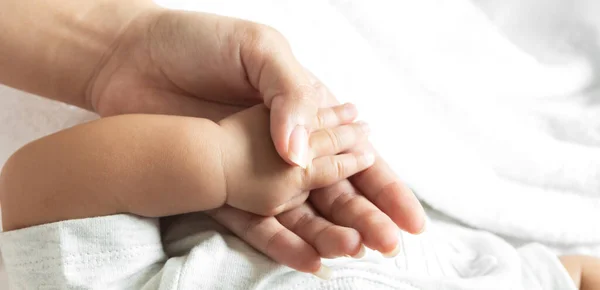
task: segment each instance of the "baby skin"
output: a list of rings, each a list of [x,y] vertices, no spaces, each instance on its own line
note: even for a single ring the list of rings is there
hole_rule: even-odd
[[[128,115],[105,118],[62,131],[28,144],[14,154],[6,163],[0,182],[0,194],[4,230],[12,230],[64,220],[127,213],[148,217],[159,217],[215,209],[226,205],[260,215],[273,216],[300,205],[307,199],[310,190],[332,185],[371,166],[376,158],[369,150],[346,152],[366,140],[368,128],[364,123],[352,123],[355,111],[351,105],[322,109],[318,117],[319,129],[310,135],[310,156],[312,160],[306,168],[288,165],[278,156],[270,137],[268,108],[259,105],[233,115],[217,123],[205,119],[155,115]]]
[[[126,213],[149,217],[162,217],[193,212],[204,211],[222,224],[226,224],[255,248],[277,261],[302,272],[315,273],[324,270],[319,257],[359,256],[365,250],[362,244],[379,246],[372,234],[363,240],[358,232],[370,223],[356,223],[351,227],[335,224],[320,216],[315,209],[305,203],[309,191],[316,188],[331,188],[348,185],[346,178],[371,166],[374,158],[372,148],[367,145],[368,126],[363,123],[352,123],[358,114],[354,105],[346,104],[319,111],[313,122],[319,129],[309,134],[308,166],[304,168],[290,166],[279,157],[271,140],[269,129],[269,113],[265,106],[256,106],[231,116],[218,123],[205,119],[174,116],[144,115],[128,115],[105,118],[65,130],[28,144],[15,153],[6,163],[0,176],[0,197],[5,231],[66,220]],[[261,216],[265,217],[258,227],[248,227]],[[290,249],[303,253],[300,259],[290,257],[295,256]],[[271,219],[276,215],[281,225],[274,226]],[[293,232],[281,230],[282,226],[293,228]],[[372,213],[372,207],[362,209],[367,214]],[[311,221],[300,225],[297,221],[302,220]],[[311,219],[305,219],[309,213],[314,213]],[[322,194],[323,189],[312,194]],[[348,212],[344,207],[339,213]]]
[[[230,207],[265,216],[273,216],[301,205],[307,198],[311,190],[332,185],[370,167],[376,158],[368,149],[358,150],[368,137],[368,127],[363,123],[353,123],[355,111],[351,105],[344,105],[321,110],[314,121],[318,129],[310,134],[309,143],[311,163],[305,168],[291,166],[279,157],[271,140],[269,129],[269,112],[262,104],[233,115],[217,123],[204,119],[155,115],[128,115],[106,118],[71,128],[30,143],[15,153],[6,164],[0,177],[0,198],[3,227],[7,231],[66,220],[126,213],[149,217],[158,217]],[[600,289],[600,260],[582,256],[563,256],[561,260],[579,289]]]

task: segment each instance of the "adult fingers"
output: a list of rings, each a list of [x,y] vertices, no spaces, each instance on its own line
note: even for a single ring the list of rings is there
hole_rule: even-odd
[[[425,230],[425,213],[422,206],[412,191],[399,179],[388,165],[384,159],[380,157],[372,147],[370,143],[366,142],[363,146],[358,146],[354,149],[358,151],[371,150],[375,153],[376,159],[375,163],[367,169],[353,176],[349,179],[356,188],[370,201],[385,213],[402,229],[410,233],[419,233]],[[335,97],[310,71],[306,70],[312,81],[325,97],[323,103],[327,106],[335,106],[339,104],[338,100]]]
[[[380,156],[376,155],[376,161],[371,167],[349,178],[352,183],[363,195],[384,212],[402,229],[410,233],[417,234],[425,230],[425,215],[423,207],[412,191],[398,178],[384,160]],[[369,150],[375,151],[370,144],[366,144],[366,149],[362,148],[356,148],[360,152],[363,150]]]
[[[327,278],[329,274],[329,270],[321,264],[319,253],[309,244],[297,235],[285,227],[275,217],[264,217],[227,206],[222,206],[224,207],[206,212],[218,222],[226,227],[243,240],[259,251],[277,262],[303,272],[312,273],[323,278]]]
[[[328,187],[315,190],[310,194],[309,200],[321,215],[332,222],[341,226],[349,227],[357,230],[360,234],[365,245],[370,248],[381,252],[388,256],[393,256],[399,252],[397,232],[398,234],[398,228],[388,216],[358,192],[347,179]]]
[[[364,121],[350,124],[328,129],[319,130],[311,134],[310,139],[310,145],[311,155],[315,158],[326,156],[339,154],[351,149],[358,144],[366,140],[370,131],[369,127]]]
[[[244,29],[244,39],[240,46],[240,57],[251,85],[260,92],[263,98],[265,105],[271,109],[271,134],[275,147],[282,158],[288,162],[305,168],[309,164],[308,147],[309,135],[314,128],[312,122],[316,117],[324,96],[317,90],[313,86],[312,80],[294,56],[287,41],[283,35],[272,28],[262,25],[248,23]]]
[[[328,258],[333,258],[343,256],[359,256],[365,253],[361,245],[361,238],[359,233],[355,230],[351,228],[336,225],[318,215],[306,202],[304,205],[276,216],[277,220],[285,227],[293,232],[317,250],[321,257]]]
[[[373,164],[375,158],[372,152],[367,151],[363,152],[356,152],[331,156],[320,157],[313,160],[312,164],[307,170],[307,175],[305,189],[309,190],[329,186],[349,177],[369,167]]]
[[[348,124],[354,121],[358,114],[355,106],[350,103],[346,103],[346,104],[323,108],[319,109],[316,120],[315,128],[316,130],[334,128],[343,125]]]

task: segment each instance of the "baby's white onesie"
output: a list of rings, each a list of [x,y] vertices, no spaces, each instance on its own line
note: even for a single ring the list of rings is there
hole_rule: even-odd
[[[492,234],[468,230],[442,223],[431,223],[427,232],[418,236],[400,233],[402,252],[395,258],[388,259],[370,250],[365,258],[358,260],[347,258],[323,261],[334,270],[332,278],[325,281],[311,275],[298,272],[275,263],[252,248],[205,215],[198,213],[171,217],[161,231],[158,219],[136,217],[131,215],[117,215],[53,223],[0,234],[0,246],[12,289],[159,289],[163,290],[186,289],[428,289],[475,289],[570,290],[576,288],[556,256],[543,246],[535,244],[516,249]]]

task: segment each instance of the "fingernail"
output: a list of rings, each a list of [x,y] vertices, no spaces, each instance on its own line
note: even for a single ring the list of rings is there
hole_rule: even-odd
[[[302,126],[296,126],[292,132],[290,136],[289,151],[289,156],[290,160],[302,168],[306,168],[308,163],[307,156],[308,137],[308,133],[306,129]]]
[[[321,265],[321,266],[317,272],[311,273],[314,275],[319,278],[324,280],[328,280],[331,278],[332,274],[332,273],[331,269],[324,265]]]
[[[361,245],[361,247],[358,253],[351,257],[355,259],[360,259],[364,257],[366,254],[366,249],[364,245]]]
[[[395,257],[400,253],[401,249],[400,244],[396,245],[395,249],[391,251],[386,253],[382,253],[383,256],[387,258],[391,258]]]

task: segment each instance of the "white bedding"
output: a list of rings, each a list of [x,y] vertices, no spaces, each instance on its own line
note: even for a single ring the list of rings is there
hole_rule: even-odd
[[[466,225],[488,230],[504,236],[516,243],[535,240],[554,247],[558,251],[578,252],[600,255],[600,132],[599,91],[596,86],[600,67],[600,23],[590,11],[600,11],[598,2],[581,0],[487,0],[473,1],[461,0],[291,1],[270,0],[252,1],[235,0],[223,1],[160,0],[161,5],[192,10],[201,10],[259,21],[276,27],[288,37],[298,58],[330,87],[341,100],[356,102],[363,118],[373,126],[373,141],[397,171],[431,207]],[[93,114],[0,87],[0,166],[14,150],[26,142],[62,128],[95,118]]]

